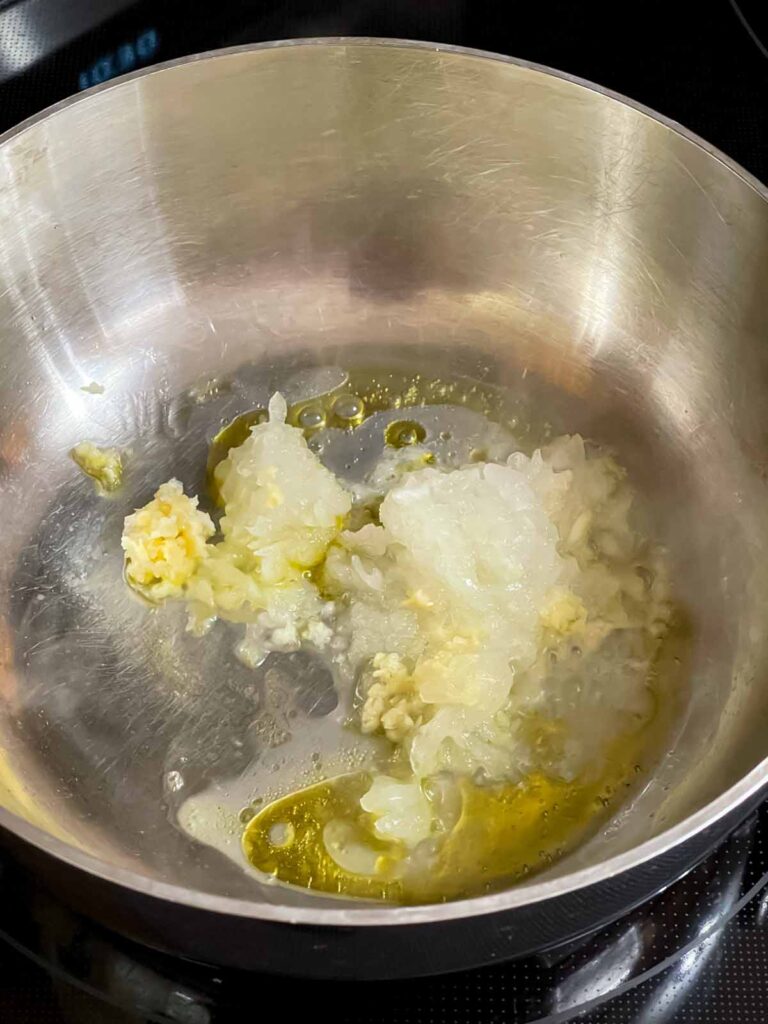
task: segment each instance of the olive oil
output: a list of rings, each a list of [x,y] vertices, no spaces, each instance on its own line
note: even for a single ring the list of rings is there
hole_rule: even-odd
[[[464,378],[449,380],[386,370],[356,370],[349,373],[343,386],[306,401],[300,401],[288,407],[287,422],[302,429],[308,440],[323,428],[351,430],[377,412],[421,408],[433,405],[456,405],[481,413],[489,420],[509,427],[522,444],[529,435],[536,438],[535,443],[544,443],[547,428],[543,423],[537,426],[521,415],[519,405],[499,388]],[[215,470],[231,449],[239,446],[246,440],[254,426],[267,420],[267,409],[257,408],[242,414],[217,433],[210,445],[207,463],[207,479],[209,492],[216,504],[220,504]],[[413,417],[391,423],[386,427],[384,440],[387,445],[397,448],[419,443],[425,439],[425,428]]]
[[[646,752],[648,727],[614,741],[600,771],[569,781],[538,769],[516,783],[483,785],[466,778],[459,779],[460,815],[454,827],[434,839],[435,852],[419,868],[402,871],[404,849],[398,844],[376,838],[371,818],[360,810],[359,799],[370,784],[370,776],[364,773],[340,776],[295,792],[269,804],[249,820],[243,836],[243,851],[251,866],[283,882],[322,893],[410,904],[436,902],[491,893],[542,871],[574,847],[610,817],[643,772],[639,760]],[[325,828],[333,820],[350,821],[356,841],[373,853],[374,871],[370,874],[355,873],[340,865],[327,846]],[[284,841],[285,829],[289,829],[289,841]]]
[[[394,844],[384,843],[373,835],[367,816],[360,811],[359,800],[370,784],[370,776],[365,773],[353,773],[310,786],[271,803],[250,820],[243,835],[243,848],[246,858],[255,868],[284,882],[325,893],[393,901],[403,899],[403,888],[391,869],[400,852]],[[324,836],[327,826],[338,821],[350,823],[354,839],[374,853],[375,867],[372,875],[357,874],[344,869],[331,855]]]

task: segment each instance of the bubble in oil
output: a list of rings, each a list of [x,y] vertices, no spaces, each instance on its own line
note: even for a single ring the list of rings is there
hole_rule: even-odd
[[[426,431],[423,425],[414,420],[399,420],[391,423],[386,427],[384,434],[386,445],[395,448],[402,448],[421,443],[426,439]]]
[[[298,412],[297,420],[298,426],[304,430],[314,430],[318,429],[324,425],[326,417],[323,408],[319,405],[311,405],[305,407]]]
[[[359,424],[363,420],[365,413],[365,403],[358,396],[349,394],[343,394],[336,399],[333,405],[333,412],[335,417],[345,425],[352,426]]]

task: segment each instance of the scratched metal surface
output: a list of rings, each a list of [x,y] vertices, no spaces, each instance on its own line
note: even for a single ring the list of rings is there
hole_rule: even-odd
[[[201,650],[168,626],[174,610],[150,620],[120,589],[117,541],[121,517],[172,472],[197,490],[206,443],[220,423],[312,367],[378,362],[386,349],[428,372],[462,372],[516,388],[522,379],[562,426],[615,445],[655,507],[680,571],[680,586],[697,626],[692,703],[680,739],[637,811],[556,874],[477,904],[408,912],[419,921],[505,907],[553,896],[632,865],[699,829],[761,784],[768,693],[757,685],[765,667],[765,407],[767,315],[762,293],[768,270],[768,218],[764,192],[711,152],[637,109],[566,79],[502,60],[407,46],[333,43],[237,52],[154,72],[97,93],[6,139],[0,148],[0,476],[3,743],[5,803],[71,845],[65,848],[3,813],[1,822],[79,864],[73,844],[98,859],[100,872],[178,898],[243,897],[226,908],[245,915],[266,913],[259,901],[302,903],[310,920],[351,921],[403,914],[394,908],[339,909],[259,885],[180,833],[170,819],[164,780],[183,755],[188,786],[239,771],[254,751],[246,735],[254,707],[254,679],[235,661],[224,629]],[[125,490],[108,503],[96,498],[65,454],[82,439],[129,449]],[[212,376],[236,382],[234,389],[201,404],[193,396]],[[101,396],[80,390],[92,380],[104,386]]]

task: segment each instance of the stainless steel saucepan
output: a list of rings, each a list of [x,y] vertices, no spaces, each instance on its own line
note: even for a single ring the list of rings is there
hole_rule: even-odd
[[[633,103],[562,74],[488,54],[418,44],[359,40],[318,40],[241,49],[190,58],[122,79],[52,108],[0,139],[0,818],[6,841],[82,909],[132,936],[195,959],[264,970],[342,977],[398,976],[461,968],[555,944],[614,917],[679,875],[749,811],[761,795],[768,768],[768,208],[765,188],[704,142]],[[615,446],[652,507],[666,541],[693,636],[686,703],[659,769],[632,805],[580,851],[510,891],[466,901],[411,908],[338,901],[263,883],[175,825],[182,798],[238,774],[258,755],[250,727],[259,698],[257,677],[234,660],[227,630],[170,647],[120,581],[121,518],[172,473],[199,490],[208,440],[233,415],[263,403],[275,386],[296,396],[334,384],[349,367],[387,363],[472,377],[529,392],[557,425]],[[66,454],[83,439],[129,449],[124,488],[109,501],[97,496]],[[321,731],[322,716],[300,726]]]

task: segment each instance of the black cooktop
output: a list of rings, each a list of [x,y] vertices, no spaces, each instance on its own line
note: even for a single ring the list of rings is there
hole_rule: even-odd
[[[165,956],[108,932],[72,911],[5,856],[0,861],[0,985],[0,1021],[36,1024],[114,1024],[131,1021],[193,1024],[240,1024],[246,1014],[291,1013],[293,1018],[314,1020],[319,1008],[338,1024],[519,1024],[556,1024],[577,1019],[587,1024],[763,1024],[768,1016],[768,803],[701,864],[661,894],[617,922],[588,937],[533,957],[455,975],[409,981],[356,983],[296,981],[218,969]]]
[[[768,1014],[768,804],[698,868],[643,907],[596,935],[531,959],[439,979],[362,985],[284,981],[220,971],[164,957],[114,936],[83,919],[47,894],[0,850],[0,944],[0,1024],[92,1024],[151,1020],[187,1024],[217,1024],[274,1012],[316,1013],[317,1006],[340,1023],[363,1020],[393,1024],[512,1024],[579,1019],[590,1024],[765,1024]],[[767,0],[644,0],[626,4],[603,0],[319,0],[64,0],[0,0],[0,131],[71,94],[131,70],[188,53],[270,39],[330,35],[365,35],[428,39],[502,52],[569,71],[638,100],[693,129],[764,181],[768,181],[768,8]]]

